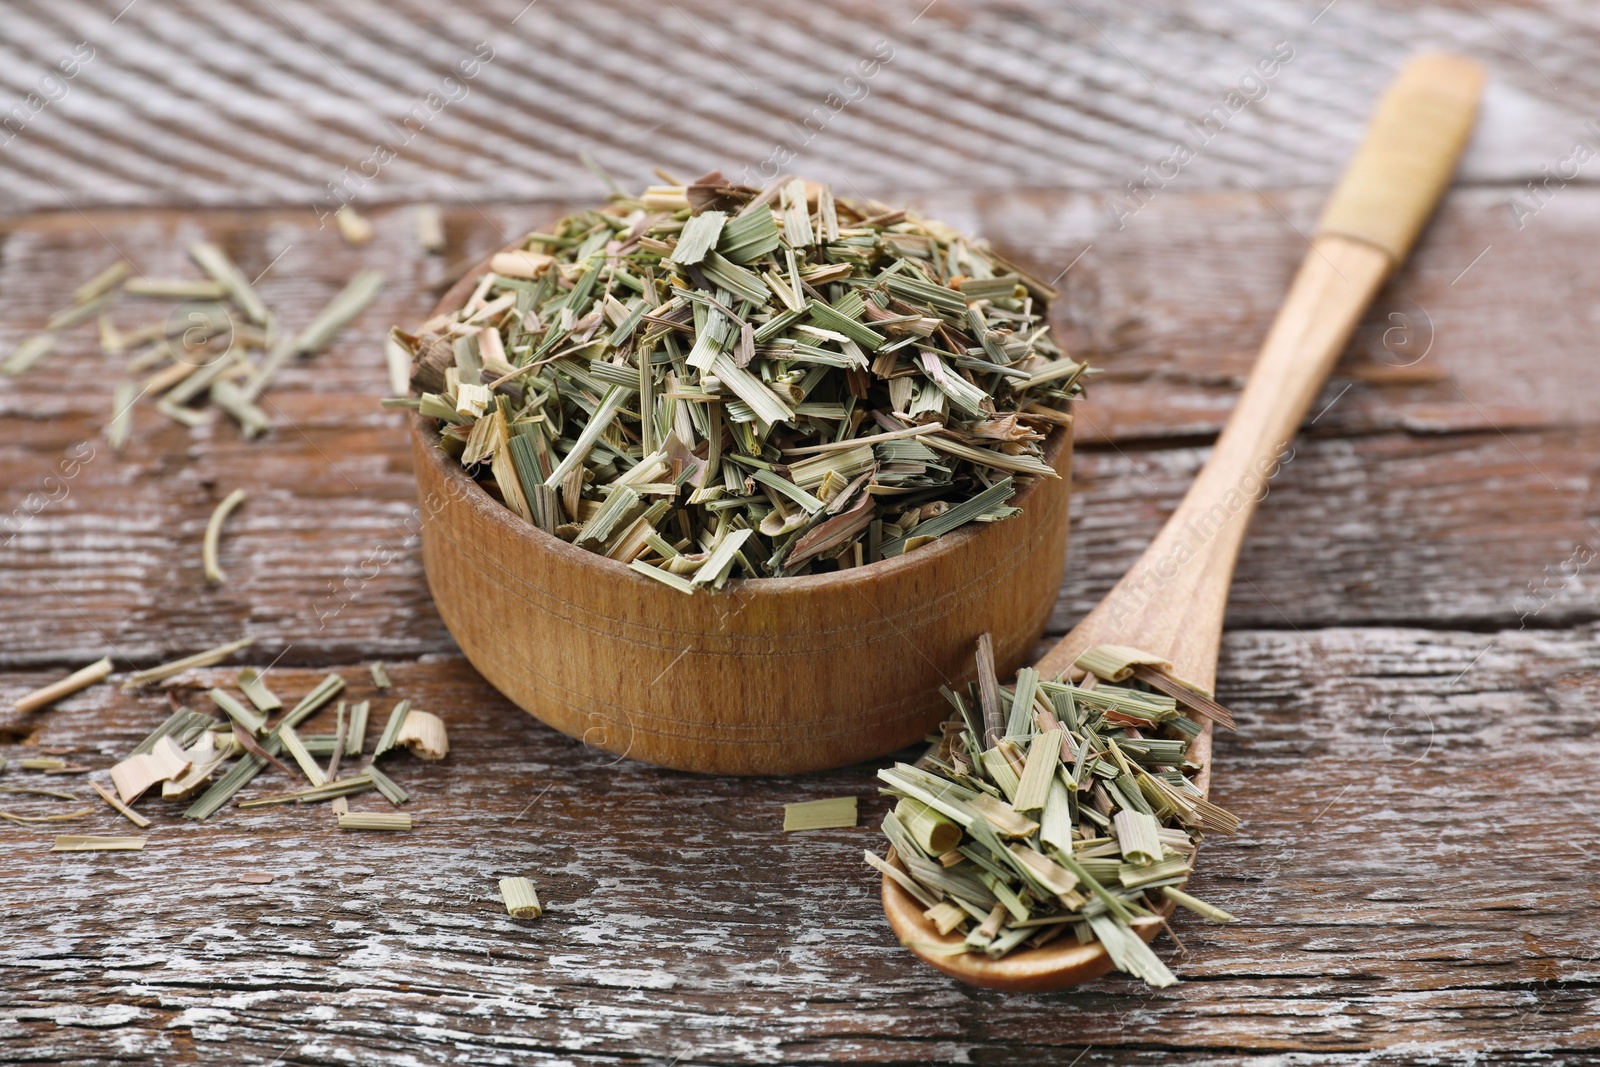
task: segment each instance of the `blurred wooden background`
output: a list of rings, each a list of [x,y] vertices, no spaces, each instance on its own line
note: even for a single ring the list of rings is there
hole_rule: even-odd
[[[445,764],[402,768],[420,827],[403,840],[330,834],[325,813],[228,811],[197,827],[152,803],[151,845],[140,854],[47,855],[52,830],[0,827],[0,1062],[309,1063],[1546,1063],[1596,1056],[1596,668],[1595,499],[1600,391],[1590,370],[1600,232],[1600,10],[1559,3],[1174,2],[584,3],[39,2],[0,6],[0,352],[39,328],[72,288],[122,254],[150,275],[193,274],[182,249],[202,237],[224,245],[292,325],[302,324],[363,265],[389,273],[384,295],[327,353],[289,369],[265,398],[273,430],[250,443],[225,421],[189,431],[140,406],[127,450],[113,455],[101,437],[119,369],[81,328],[24,377],[0,381],[0,678],[4,701],[105,653],[127,670],[249,634],[288,696],[336,668],[364,695],[366,661],[388,660],[400,694],[447,719],[457,750]],[[407,523],[415,500],[401,418],[381,410],[383,332],[422,315],[454,267],[605,191],[581,153],[632,187],[668,172],[791,170],[974,229],[1065,290],[1054,320],[1073,352],[1104,368],[1083,410],[1069,573],[1051,630],[1064,631],[1130,564],[1204,459],[1371,104],[1407,53],[1425,46],[1481,58],[1493,76],[1478,135],[1437,221],[1369,316],[1253,527],[1236,580],[1218,688],[1241,725],[1218,742],[1215,799],[1245,817],[1239,836],[1209,846],[1195,890],[1241,917],[1229,928],[1180,921],[1179,987],[1155,993],[1119,977],[1064,995],[1007,998],[958,986],[914,964],[887,932],[860,849],[879,847],[871,765],[793,780],[709,780],[642,767],[549,732],[501,700],[463,663],[432,609]],[[103,770],[165,715],[165,701],[101,686],[32,716],[0,712],[0,756],[58,747]],[[848,792],[863,797],[861,829],[783,836],[781,803]],[[210,508],[236,486],[251,493],[223,540],[228,586],[206,587],[198,544]],[[1130,191],[1215,107],[1226,119],[1191,162],[1141,200]],[[493,879],[531,873],[550,911],[532,925],[505,917]],[[324,217],[340,189],[377,225],[372,243],[349,248]],[[430,257],[415,247],[411,204],[444,205],[449,249]],[[57,464],[93,452],[58,492]],[[244,869],[277,872],[270,886],[237,885]],[[73,829],[121,832],[110,811]]]

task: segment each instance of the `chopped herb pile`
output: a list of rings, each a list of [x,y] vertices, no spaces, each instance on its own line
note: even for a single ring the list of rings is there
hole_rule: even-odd
[[[1077,660],[1086,677],[1077,684],[1042,680],[1031,667],[1019,671],[1014,687],[998,686],[987,635],[979,641],[978,680],[965,694],[945,690],[957,713],[921,760],[878,772],[886,794],[900,799],[882,825],[891,847],[887,862],[868,852],[865,859],[925,906],[924,916],[945,938],[916,943],[918,951],[942,954],[981,953],[995,959],[1070,933],[1082,944],[1100,940],[1117,968],[1160,987],[1177,981],[1139,934],[1159,922],[1165,901],[1180,905],[1216,922],[1232,919],[1227,913],[1183,892],[1204,830],[1232,834],[1238,819],[1207,801],[1189,777],[1201,768],[1188,760],[1189,743],[1203,727],[1185,711],[1232,725],[1221,706],[1174,677],[1160,659],[1123,646],[1098,646]],[[1134,686],[1102,684],[1133,679]]]
[[[1050,339],[1045,309],[1055,292],[978,242],[905,212],[835,198],[827,187],[787,178],[762,191],[736,186],[714,173],[686,186],[662,186],[565,219],[496,256],[461,309],[391,336],[391,351],[412,358],[416,398],[387,401],[439,420],[444,449],[512,511],[546,531],[686,592],[735,577],[790,576],[853,567],[898,555],[970,522],[1000,520],[1017,512],[1007,503],[1029,477],[1055,477],[1041,446],[1052,428],[1071,423],[1066,408],[1087,372]]]

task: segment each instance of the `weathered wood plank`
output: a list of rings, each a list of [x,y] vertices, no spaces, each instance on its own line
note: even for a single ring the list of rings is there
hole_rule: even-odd
[[[717,166],[756,174],[782,144],[816,176],[871,188],[1121,188],[1170,156],[1179,137],[1200,149],[1174,182],[1189,189],[1331,183],[1388,76],[1418,44],[1462,50],[1484,58],[1494,75],[1481,134],[1464,167],[1468,181],[1524,181],[1559,160],[1600,107],[1600,88],[1584,49],[1598,37],[1593,14],[1570,4],[1345,2],[1330,8],[1289,0],[1231,0],[1198,19],[1178,0],[1140,6],[902,0],[865,9],[839,0],[820,5],[613,2],[527,5],[515,0],[453,5],[448,19],[427,3],[355,4],[332,11],[302,0],[137,5],[114,20],[123,3],[68,9],[38,1],[11,7],[0,51],[0,98],[12,116],[0,165],[0,212],[99,206],[301,204],[329,196],[328,185],[358,175],[349,188],[363,205],[416,199],[531,200],[599,186],[576,159],[584,151],[631,183],[658,165],[693,174]],[[88,50],[70,79],[39,84],[81,41]],[[1219,106],[1221,130],[1202,142],[1184,127]],[[1276,48],[1291,55],[1267,80],[1247,81]],[[380,142],[398,154],[360,173]],[[480,64],[462,79],[459,61]]]
[[[97,354],[90,327],[64,335],[59,352],[20,379],[0,381],[0,415],[13,429],[0,442],[0,591],[29,610],[0,622],[0,662],[21,666],[114,654],[145,663],[247,633],[292,649],[288,663],[325,663],[371,655],[410,657],[453,648],[429,605],[411,538],[414,494],[401,418],[374,405],[386,389],[379,344],[389,321],[415,321],[447,268],[413,249],[409,210],[378,213],[379,238],[364,249],[349,249],[304,213],[45,215],[14,223],[6,233],[0,263],[0,325],[12,342],[37,326],[71,289],[125,249],[151,275],[193,273],[181,249],[201,236],[220,240],[252,275],[270,267],[259,287],[291,326],[302,323],[362,265],[382,265],[392,280],[379,301],[322,357],[287,370],[265,398],[275,429],[251,443],[225,422],[191,432],[140,405],[128,449],[113,455],[102,440],[117,364]],[[1549,598],[1537,626],[1596,618],[1593,583],[1561,580],[1530,601],[1527,583],[1545,583],[1578,546],[1592,543],[1594,419],[1582,334],[1546,300],[1552,275],[1589,285],[1587,249],[1600,233],[1600,195],[1571,191],[1572,216],[1528,243],[1500,245],[1493,201],[1447,210],[1392,298],[1415,292],[1443,326],[1421,367],[1447,377],[1405,386],[1354,380],[1382,362],[1354,352],[1293,464],[1278,479],[1242,560],[1231,622],[1239,627],[1406,623],[1507,627]],[[989,233],[1040,270],[1097,244],[1068,276],[1061,328],[1106,371],[1085,405],[1070,575],[1054,625],[1063,629],[1109,588],[1180,496],[1226,410],[1270,318],[1300,238],[1252,194],[1204,196],[1151,209],[1101,248],[1089,198],[1026,196],[929,198],[928,209]],[[556,205],[450,213],[451,259],[464,259],[548,218]],[[212,505],[237,486],[252,494],[223,538],[228,586],[205,586],[197,542]],[[1208,224],[1265,250],[1222,274],[1223,253],[1201,239]],[[115,315],[128,328],[165,314],[167,304],[127,302]],[[1498,246],[1453,287],[1449,283],[1478,240]],[[1285,197],[1285,211],[1310,213],[1313,198]],[[83,458],[73,478],[52,480],[62,464]]]
[[[1597,1046],[1592,884],[1597,860],[1573,835],[1600,815],[1591,792],[1600,632],[1550,634],[1345,630],[1230,633],[1218,678],[1242,729],[1218,740],[1216,798],[1245,817],[1239,836],[1209,844],[1195,890],[1241,916],[1232,927],[1176,922],[1191,955],[1175,964],[1185,984],[1157,993],[1115,978],[1063,995],[1008,997],[964,988],[910,964],[881,921],[872,877],[858,861],[884,808],[867,765],[788,780],[705,779],[620,761],[539,727],[495,696],[457,659],[392,665],[396,690],[450,722],[454,753],[436,766],[401,757],[390,772],[411,792],[419,827],[408,839],[334,833],[325,811],[225,812],[206,825],[187,824],[149,800],[151,845],[141,854],[43,855],[52,831],[8,828],[0,885],[9,925],[0,963],[9,1001],[0,1012],[0,1057],[51,1062],[205,1062],[225,1049],[236,1062],[506,1062],[529,1055],[553,1062],[963,1062],[1067,1061],[1091,1044],[1102,1062],[1144,1062],[1177,1047],[1205,1062],[1303,1049],[1328,1058],[1367,1052],[1380,1061],[1590,1054]],[[165,714],[165,701],[102,685],[25,719],[3,718],[5,756],[60,744],[101,770]],[[849,793],[862,797],[863,828],[786,836],[780,832],[782,802]],[[534,924],[508,920],[494,897],[495,876],[533,874],[550,911]],[[285,696],[306,690],[320,672],[277,669],[273,685]],[[0,683],[5,697],[45,677],[11,672]],[[110,811],[75,825],[88,832],[120,830]],[[270,886],[237,885],[243,870],[275,871]],[[362,667],[350,666],[351,696],[371,696]],[[253,787],[264,792],[284,784],[270,771]]]

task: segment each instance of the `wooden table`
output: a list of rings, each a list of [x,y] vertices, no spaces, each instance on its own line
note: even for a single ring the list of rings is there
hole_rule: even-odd
[[[0,1061],[81,1063],[1549,1063],[1600,1057],[1596,900],[1597,641],[1594,333],[1600,212],[1593,160],[1557,179],[1577,140],[1600,148],[1600,16],[1571,4],[1233,0],[1203,5],[903,0],[876,5],[542,0],[318,5],[298,0],[137,0],[66,7],[35,0],[0,13],[0,107],[15,104],[0,149],[0,342],[8,351],[86,278],[124,253],[149,275],[191,274],[183,246],[204,237],[226,246],[290,324],[301,324],[363,265],[389,272],[381,300],[324,355],[290,368],[264,399],[273,429],[252,443],[224,420],[191,432],[142,404],[120,455],[101,437],[119,368],[79,329],[27,375],[0,383],[0,693],[6,700],[107,653],[122,672],[248,634],[282,694],[298,697],[331,669],[373,699],[366,663],[386,660],[398,694],[448,720],[455,750],[443,764],[397,763],[419,824],[409,836],[339,834],[324,810],[226,811],[198,825],[156,800],[143,853],[48,854],[53,833],[130,831],[108,808],[65,826],[0,828]],[[431,607],[409,521],[415,505],[402,417],[379,409],[387,325],[416,321],[456,265],[603,191],[579,152],[637,187],[650,171],[754,173],[790,148],[791,169],[976,230],[1063,289],[1055,324],[1073,351],[1104,369],[1082,411],[1070,564],[1051,632],[1062,632],[1136,556],[1204,458],[1371,102],[1409,50],[1425,44],[1478,55],[1493,74],[1479,135],[1437,220],[1351,347],[1257,521],[1238,570],[1218,684],[1241,729],[1218,739],[1215,799],[1244,817],[1240,834],[1207,846],[1194,890],[1241,917],[1228,927],[1178,920],[1186,955],[1161,942],[1183,983],[1158,993],[1116,976],[1064,995],[1006,997],[957,985],[912,962],[889,936],[861,850],[880,847],[872,765],[786,780],[715,780],[651,769],[552,733],[497,697],[464,663]],[[167,713],[165,697],[102,684],[34,715],[0,714],[0,755],[59,748],[102,773]],[[861,828],[784,836],[783,802],[851,793],[862,798]],[[205,583],[198,544],[209,512],[234,487],[251,494],[224,537],[226,586]],[[1193,160],[1137,200],[1130,191],[1208,111],[1220,125]],[[329,182],[354,195],[378,236],[354,249],[318,217],[335,203]],[[550,910],[536,923],[506,917],[494,880],[531,874]],[[445,204],[448,253],[416,248],[410,204]],[[3,784],[88,785],[11,769]],[[82,41],[73,78],[40,81]],[[233,677],[221,667],[186,679],[201,686]],[[1277,48],[1273,77],[1246,79]]]

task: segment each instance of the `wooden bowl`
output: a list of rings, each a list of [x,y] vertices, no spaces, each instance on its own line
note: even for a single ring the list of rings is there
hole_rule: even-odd
[[[786,774],[836,767],[884,755],[921,739],[950,710],[938,688],[963,686],[974,677],[973,643],[982,632],[992,633],[997,667],[1003,677],[1030,662],[1062,580],[1067,541],[1071,431],[1057,428],[1045,442],[1045,456],[1062,478],[1034,480],[1012,501],[1023,513],[1001,522],[969,525],[899,557],[826,575],[730,581],[724,590],[683,594],[597,554],[573,546],[527,523],[478,485],[442,450],[433,421],[417,416],[412,425],[425,570],[438,611],[468,660],[498,691],[542,721],[601,750],[677,769],[716,774]],[[476,270],[443,297],[435,315],[461,306],[471,290]]]

